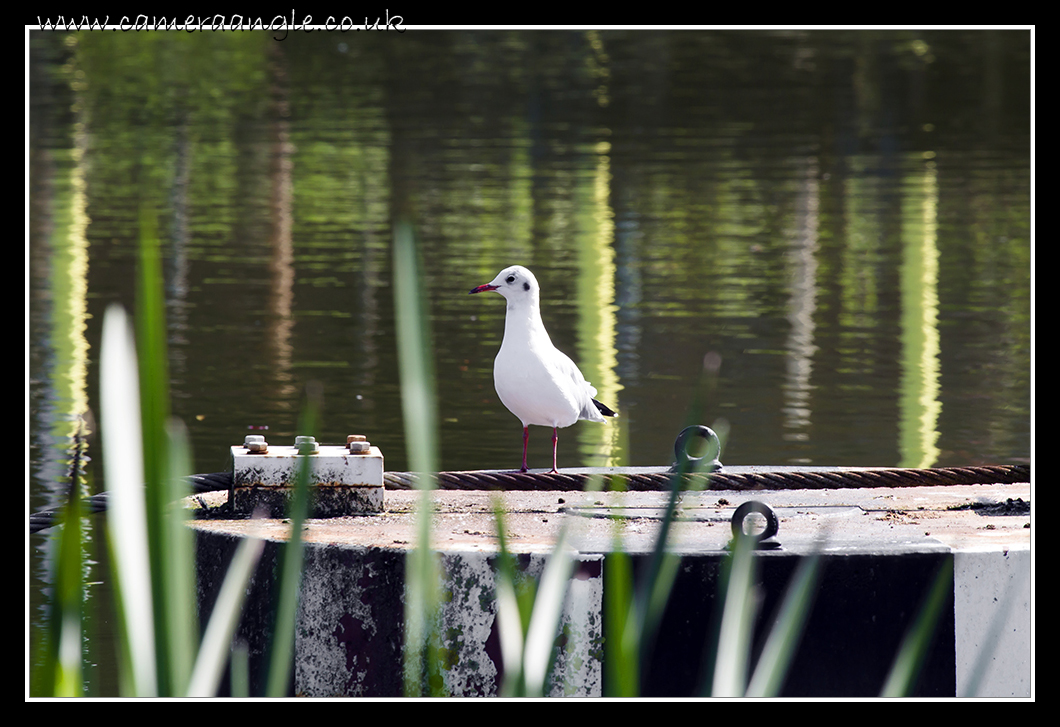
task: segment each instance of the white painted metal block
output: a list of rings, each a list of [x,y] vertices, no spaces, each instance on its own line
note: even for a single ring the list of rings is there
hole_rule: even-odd
[[[321,445],[317,454],[307,455],[310,466],[310,484],[317,485],[383,486],[383,456],[378,447],[371,446],[367,454],[351,454],[345,447]],[[232,446],[231,451],[235,486],[294,487],[299,459],[298,450],[293,446],[270,446],[266,453],[251,453],[242,446]]]
[[[378,447],[368,445],[366,453],[353,454],[346,447],[320,445],[313,454],[301,455],[297,447],[269,445],[267,451],[250,451],[247,446],[231,446],[233,482],[229,500],[236,512],[249,513],[261,508],[271,517],[282,517],[286,512],[296,481],[300,464],[304,461],[308,463],[311,500],[310,515],[314,517],[332,517],[384,510],[383,456]]]

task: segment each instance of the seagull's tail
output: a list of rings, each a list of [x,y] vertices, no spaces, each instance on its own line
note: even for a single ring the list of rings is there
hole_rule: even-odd
[[[613,411],[609,407],[594,399],[593,398],[592,402],[600,413],[605,416],[612,417],[616,417],[618,416],[617,412]]]

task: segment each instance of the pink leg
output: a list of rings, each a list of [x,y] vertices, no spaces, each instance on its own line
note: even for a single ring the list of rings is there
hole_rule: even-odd
[[[558,473],[557,464],[557,449],[558,439],[557,428],[554,427],[553,438],[552,436],[553,450],[553,466],[552,473]]]
[[[523,440],[524,447],[523,452],[523,458],[522,467],[520,472],[527,472],[527,455],[528,433],[528,427],[524,427]]]

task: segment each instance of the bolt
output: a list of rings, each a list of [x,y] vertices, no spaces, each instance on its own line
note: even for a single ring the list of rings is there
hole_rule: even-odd
[[[268,451],[268,446],[263,435],[245,435],[244,447],[253,453],[264,453]]]
[[[312,436],[296,436],[295,441],[295,447],[300,454],[314,454],[319,453],[319,446],[314,437]]]
[[[370,450],[370,444],[364,435],[355,435],[347,435],[347,446],[351,454],[367,454]]]

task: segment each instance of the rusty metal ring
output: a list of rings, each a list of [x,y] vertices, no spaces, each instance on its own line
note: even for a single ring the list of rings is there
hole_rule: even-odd
[[[752,543],[759,543],[777,535],[779,528],[779,520],[774,510],[764,502],[751,500],[741,504],[734,513],[731,520],[733,537],[743,536],[751,539]],[[758,513],[766,517],[766,527],[764,531],[755,535],[747,534],[744,530],[744,520],[752,513]]]

